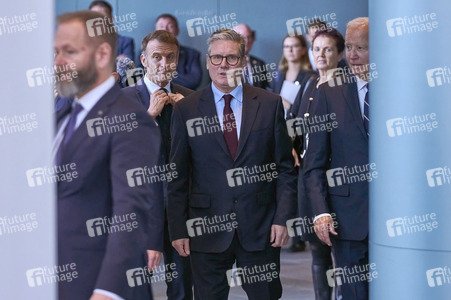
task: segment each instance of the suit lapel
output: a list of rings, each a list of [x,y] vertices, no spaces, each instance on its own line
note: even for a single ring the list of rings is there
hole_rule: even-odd
[[[136,92],[141,101],[146,109],[146,110],[149,108],[150,104],[150,94],[144,82],[144,78],[141,78],[135,86]]]
[[[237,151],[236,158],[237,159],[242,151],[246,142],[248,138],[253,124],[259,107],[259,103],[260,102],[256,101],[257,95],[253,89],[251,89],[249,85],[243,85],[243,102],[241,123],[240,134]]]
[[[206,116],[209,120],[213,120],[217,118],[217,113],[215,104],[214,100],[214,96],[210,84],[204,91],[200,99],[198,106],[198,110],[201,118]],[[227,146],[224,139],[223,133],[222,131],[218,131],[213,134],[217,141],[225,153],[229,154]]]
[[[106,114],[109,108],[108,108],[115,100],[120,92],[120,88],[115,84],[94,106],[89,112],[80,124],[71,137],[66,145],[64,146],[63,151],[62,159],[65,161],[71,161],[70,159],[74,156],[75,152],[81,149],[80,144],[88,139],[95,141],[95,139],[100,137],[89,137],[87,129],[86,121],[90,119],[99,118],[103,118]]]
[[[345,84],[344,87],[343,91],[343,95],[349,107],[358,127],[363,135],[364,135],[367,140],[368,136],[364,127],[363,122],[361,115],[359,97],[357,88],[357,84],[355,78],[350,78],[351,82],[350,84]]]

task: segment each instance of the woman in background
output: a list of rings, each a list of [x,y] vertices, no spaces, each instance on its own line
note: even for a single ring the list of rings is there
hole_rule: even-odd
[[[301,85],[300,92],[304,89],[305,82],[313,72],[308,55],[308,47],[305,39],[301,34],[296,36],[286,36],[283,41],[283,54],[279,63],[277,72],[277,76],[274,81],[273,91],[278,94],[280,94],[284,81],[286,81]],[[290,102],[282,97],[286,117],[291,106]]]
[[[343,57],[345,44],[343,36],[335,29],[329,27],[329,29],[317,32],[313,38],[312,43],[312,49],[315,65],[318,70],[319,74],[311,76],[306,83],[303,92],[298,93],[290,114],[293,117],[302,118],[304,124],[307,124],[303,131],[304,135],[296,138],[302,139],[298,144],[294,143],[300,164],[298,178],[298,200],[300,217],[310,221],[307,227],[311,230],[302,233],[302,239],[309,242],[312,255],[312,273],[315,295],[315,300],[330,300],[332,291],[326,276],[326,271],[332,268],[331,248],[320,241],[317,237],[313,229],[312,211],[311,206],[306,197],[305,187],[303,182],[304,172],[302,158],[308,150],[308,134],[309,130],[308,125],[312,122],[307,119],[316,109],[318,88],[323,84],[331,84],[335,76],[345,73],[344,70],[335,70]],[[340,292],[336,290],[336,295]]]

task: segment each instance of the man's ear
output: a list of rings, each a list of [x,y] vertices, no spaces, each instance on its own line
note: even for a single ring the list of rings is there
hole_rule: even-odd
[[[95,54],[95,57],[96,63],[99,69],[106,69],[110,67],[110,62],[112,55],[113,55],[111,46],[108,43],[104,42],[97,47]]]
[[[147,64],[147,59],[145,55],[143,54],[141,54],[140,59],[142,64],[145,68],[147,67],[146,62]]]
[[[208,54],[206,54],[206,68],[208,71],[209,67],[210,59]]]

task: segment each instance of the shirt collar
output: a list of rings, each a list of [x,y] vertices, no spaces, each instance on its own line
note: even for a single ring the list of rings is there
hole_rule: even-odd
[[[77,98],[74,99],[73,106],[77,103],[81,105],[83,109],[89,112],[100,99],[114,86],[115,82],[114,76],[110,76],[108,79],[98,86],[89,92],[79,99]]]
[[[151,82],[147,76],[144,76],[144,82],[150,94],[151,94],[160,89],[162,88],[153,82]],[[167,93],[171,93],[170,82],[168,82],[168,83],[164,88],[169,92]]]
[[[355,76],[357,79],[357,83],[358,91],[359,91],[365,87],[368,83],[357,76]]]
[[[235,99],[241,103],[242,101],[242,97],[241,97],[243,89],[243,87],[241,83],[236,87],[236,88],[229,93],[227,93],[233,96],[234,98]],[[224,94],[228,94],[226,93],[222,92],[218,89],[217,89],[213,83],[211,83],[212,90],[214,95],[215,103],[218,103],[222,98]]]

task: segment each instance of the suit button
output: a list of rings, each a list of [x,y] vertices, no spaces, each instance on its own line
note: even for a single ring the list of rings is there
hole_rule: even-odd
[[[239,201],[235,198],[233,202],[233,203],[237,203]]]

